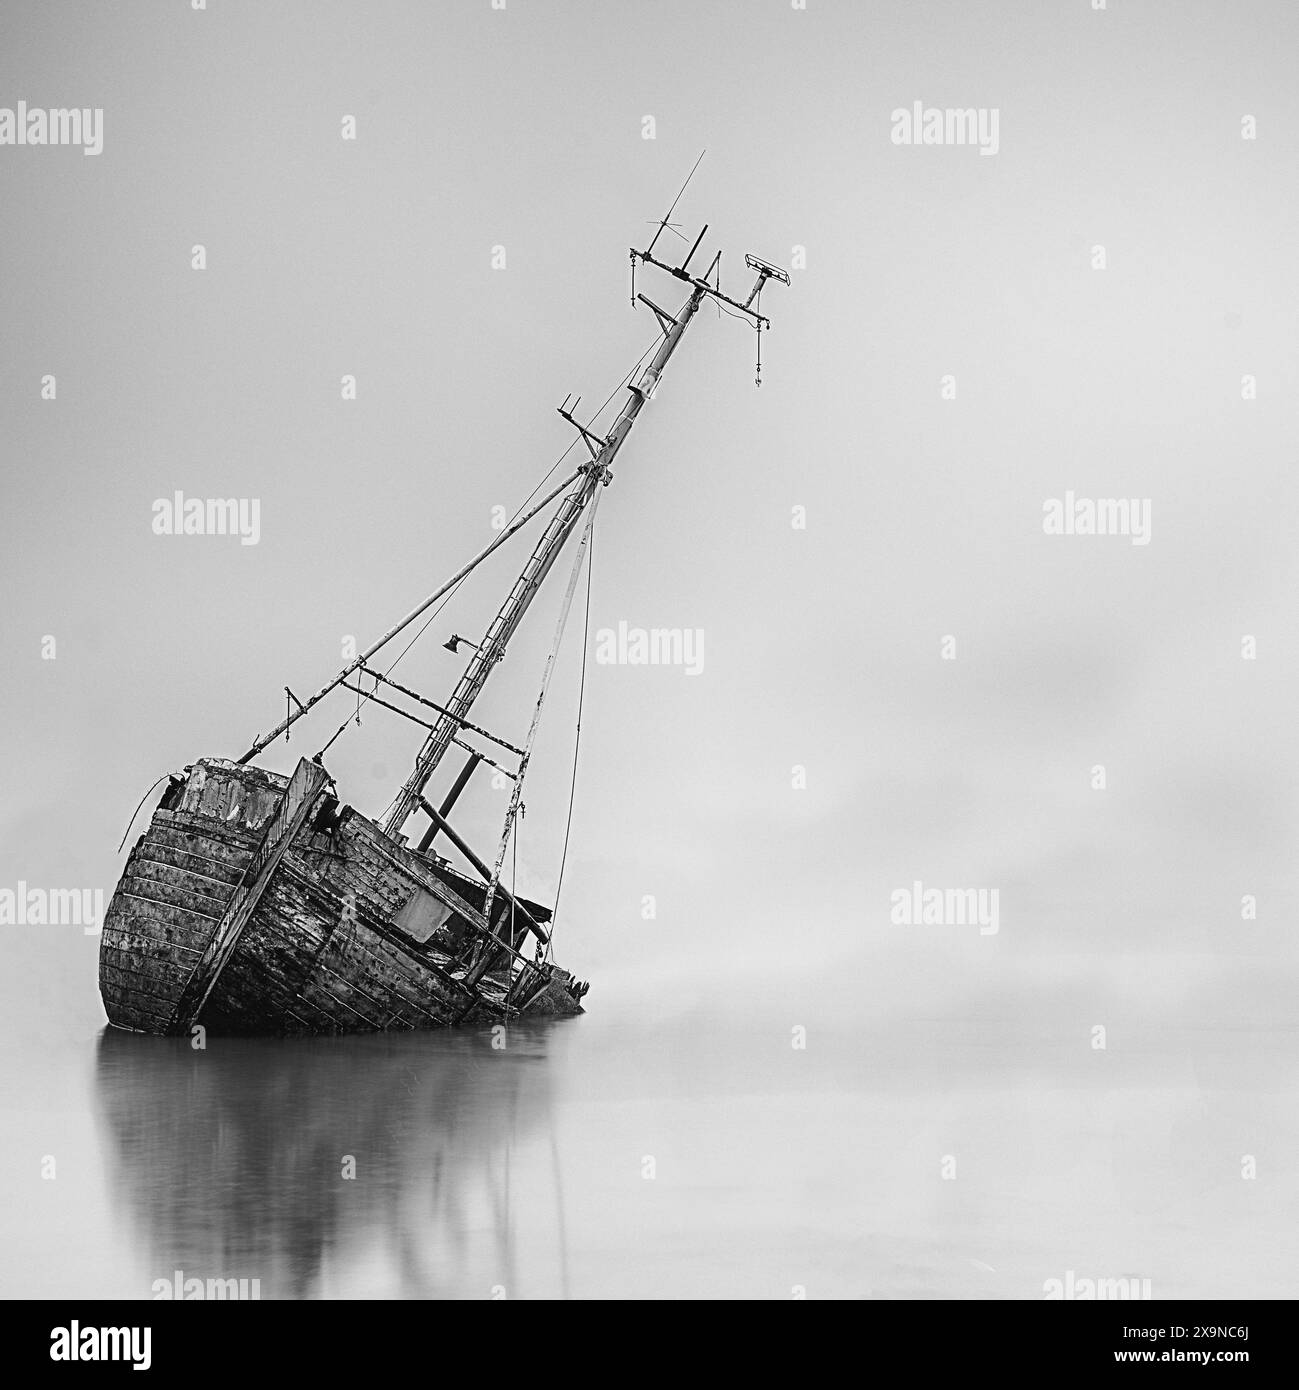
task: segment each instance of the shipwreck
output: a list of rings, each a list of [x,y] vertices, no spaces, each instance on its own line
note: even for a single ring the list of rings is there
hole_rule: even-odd
[[[551,909],[507,890],[501,872],[516,824],[537,725],[588,548],[598,503],[619,453],[701,305],[709,299],[744,317],[757,333],[758,383],[761,377],[761,291],[770,277],[788,285],[786,272],[752,255],[745,260],[757,279],[744,301],[721,293],[721,252],[700,276],[688,269],[708,227],[677,267],[655,257],[654,248],[665,231],[678,236],[668,209],[646,251],[631,250],[632,305],[645,304],[657,319],[659,336],[624,380],[628,396],[606,434],[577,419],[577,400],[558,409],[590,456],[539,501],[526,505],[482,550],[306,700],[286,688],[286,717],[236,759],[202,758],[170,777],[145,831],[134,843],[104,918],[99,957],[99,986],[110,1023],[116,1028],[154,1034],[184,1035],[197,1026],[226,1033],[283,1034],[408,1029],[580,1013],[587,986],[551,959]],[[371,819],[343,801],[324,761],[333,738],[287,776],[255,766],[256,757],[333,692],[422,725],[425,734],[412,771],[382,819]],[[396,680],[381,654],[398,635],[450,596],[482,561],[546,510],[550,518],[495,616],[477,643],[453,634],[445,646],[473,651],[450,696],[439,702]],[[509,740],[470,721],[475,702],[570,537],[578,537],[554,639],[525,735]],[[492,862],[476,854],[450,820],[458,799],[484,762],[513,780],[504,827]],[[652,266],[688,287],[687,298],[672,314],[635,290],[637,265]],[[465,755],[439,799],[431,785],[454,749]]]

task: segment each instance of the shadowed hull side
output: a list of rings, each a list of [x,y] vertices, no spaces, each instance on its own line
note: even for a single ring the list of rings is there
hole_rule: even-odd
[[[192,1017],[213,1032],[258,1034],[344,1032],[436,1027],[546,1013],[579,1014],[584,987],[553,965],[539,966],[508,955],[473,984],[466,979],[475,946],[488,939],[482,912],[486,890],[434,856],[421,854],[388,838],[377,826],[324,791],[313,797],[260,885],[252,879],[287,799],[289,779],[246,766],[206,759],[172,782],[147,831],[134,846],[105,917],[100,954],[100,989],[109,1019],[116,1027],[151,1033],[182,1031]],[[502,941],[519,952],[526,928],[509,929],[509,906],[501,902],[493,924]],[[229,924],[242,896],[254,907],[233,932]],[[545,908],[520,901],[537,923],[549,919]],[[232,932],[226,952],[217,951],[222,932]]]

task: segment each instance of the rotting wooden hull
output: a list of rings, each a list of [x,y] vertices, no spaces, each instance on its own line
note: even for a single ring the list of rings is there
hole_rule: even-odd
[[[105,915],[100,951],[100,990],[109,1020],[115,1027],[149,1033],[175,1033],[196,1022],[213,1032],[256,1034],[343,1032],[436,1027],[541,1014],[579,1014],[586,987],[558,967],[527,964],[508,954],[475,983],[466,982],[471,952],[488,938],[482,911],[486,890],[439,859],[391,840],[372,822],[318,787],[326,774],[303,761],[292,779],[228,761],[204,759],[173,780],[147,830],[135,844]],[[501,901],[493,918],[497,933],[516,953],[522,949],[525,927],[510,928],[508,905]],[[291,820],[288,805],[299,782],[306,790]],[[538,923],[550,913],[534,903],[523,904]]]

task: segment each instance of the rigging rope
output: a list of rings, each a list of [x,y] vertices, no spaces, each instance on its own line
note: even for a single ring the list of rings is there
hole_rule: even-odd
[[[490,923],[492,903],[496,892],[507,847],[520,806],[524,783],[543,707],[550,684],[588,547],[602,490],[596,488],[589,503],[590,509],[585,528],[577,549],[571,574],[563,597],[553,643],[545,665],[541,685],[521,757],[497,855],[483,910],[485,919]]]
[[[137,816],[148,798],[160,783],[172,775],[168,772],[159,777],[143,796],[140,801],[127,824],[122,840],[119,844],[117,852],[120,853],[124,845]]]
[[[519,944],[516,932],[515,913],[517,898],[517,859],[518,843],[520,836],[517,830],[512,839],[512,866],[510,908],[510,940],[512,948]],[[514,979],[514,959],[510,956],[507,960],[507,998]]]
[[[572,773],[564,839],[554,904],[551,915],[549,940],[545,943],[545,959],[549,960],[553,953],[553,941],[557,923],[572,822],[578,766],[586,673],[589,645],[591,588],[594,557],[594,522],[593,518],[587,560],[584,633]]]
[[[456,594],[465,579],[461,579],[434,609],[427,620],[386,668],[385,674],[391,673]],[[656,338],[642,352],[635,363],[609,393],[591,418],[592,425],[607,408],[619,390],[623,389],[658,345],[660,339]],[[510,525],[525,509],[580,440],[575,438],[558,457],[505,524]],[[330,738],[317,756],[321,757],[350,725],[353,717],[349,715]],[[384,820],[396,804],[401,794],[400,790],[388,804],[379,819]],[[375,692],[364,697],[367,704]],[[357,717],[362,703],[358,697]]]

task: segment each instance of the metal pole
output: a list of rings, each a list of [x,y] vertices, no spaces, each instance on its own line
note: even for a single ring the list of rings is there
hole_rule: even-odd
[[[473,752],[467,759],[458,776],[439,809],[439,819],[443,821],[449,814],[482,758],[477,752]],[[439,820],[432,820],[417,848],[420,853],[426,851],[432,843],[440,827]]]
[[[589,476],[572,492],[549,525],[467,667],[447,705],[449,713],[428,736],[410,775],[382,827],[390,837],[398,834],[418,802],[423,789],[451,743],[456,724],[470,709],[567,539],[575,527],[598,482],[607,480],[609,469],[646,401],[653,395],[662,372],[710,287],[701,283],[695,287],[636,384],[629,386],[630,396],[596,458],[588,467]]]
[[[469,861],[485,880],[490,878],[491,872],[485,864],[432,805],[421,797],[420,806]],[[513,903],[524,920],[526,927],[544,944],[548,939],[548,933],[535,920],[519,900],[500,884],[497,890],[508,903]],[[486,925],[489,937],[488,946],[493,947],[500,942],[488,921]]]

